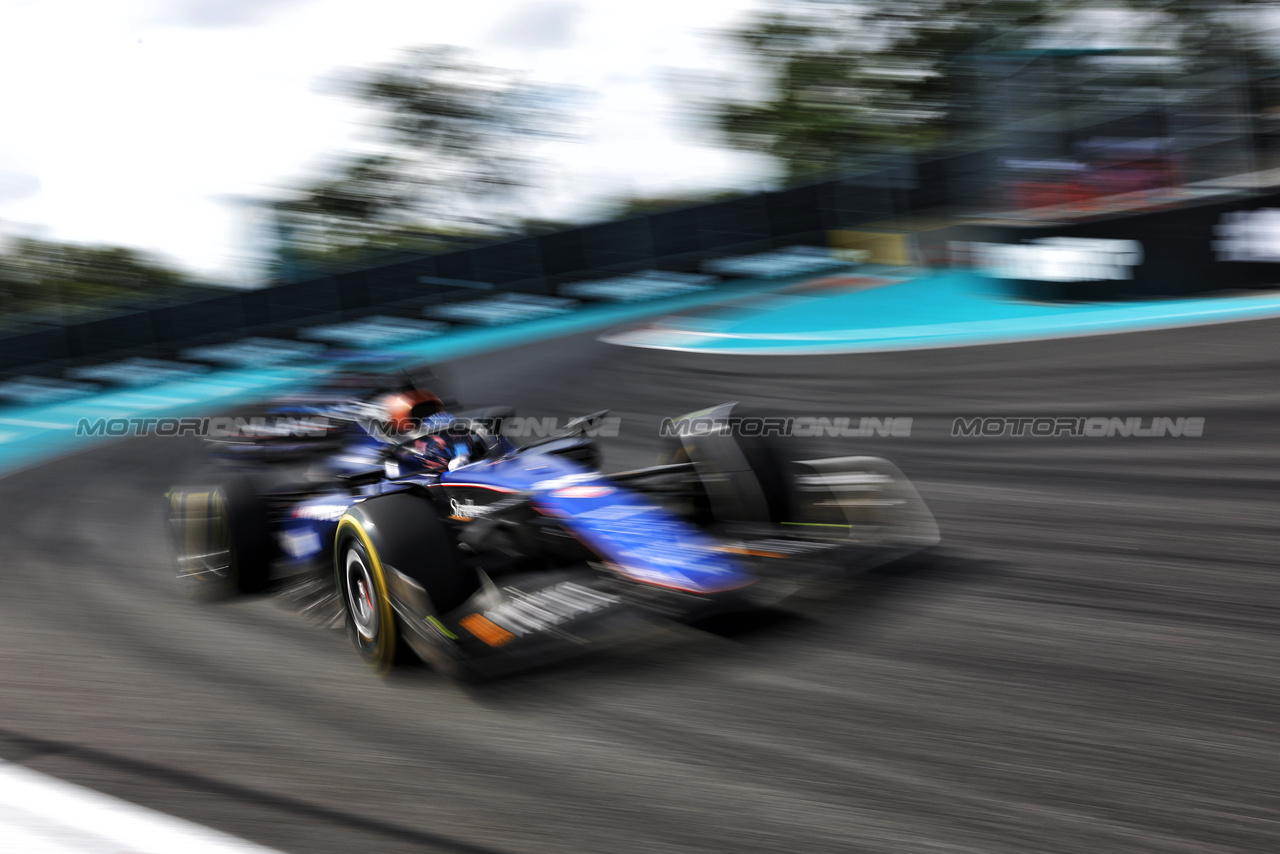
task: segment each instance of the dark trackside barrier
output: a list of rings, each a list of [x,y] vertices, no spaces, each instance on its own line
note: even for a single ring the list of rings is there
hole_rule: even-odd
[[[556,297],[565,286],[643,273],[696,273],[710,259],[754,255],[800,245],[825,246],[830,231],[948,207],[972,191],[973,176],[981,173],[982,155],[965,155],[872,174],[764,193],[454,251],[250,291],[242,291],[63,326],[50,326],[0,340],[0,375],[42,372],[133,356],[170,359],[191,348],[253,336],[287,339],[310,327],[379,315],[423,319],[441,304],[476,299],[488,292]],[[914,236],[922,258],[978,268],[1011,281],[1015,290],[1029,299],[1060,301],[1138,299],[1280,285],[1280,193],[1271,191],[1079,221],[1020,225],[974,222]]]
[[[1271,288],[1280,285],[1280,192],[1261,195],[1244,195],[1159,210],[1070,223],[972,228],[977,239],[953,239],[948,247],[952,263],[974,267],[1012,282],[1015,291],[1031,299],[1054,301],[1099,301],[1183,296],[1217,291]]]
[[[233,292],[193,302],[128,312],[87,322],[48,327],[0,339],[0,376],[35,371],[48,373],[81,364],[133,356],[170,359],[187,349],[248,337],[292,338],[307,327],[353,320],[372,314],[421,318],[439,304],[477,298],[477,289],[555,298],[564,286],[644,272],[697,273],[704,262],[730,255],[750,255],[797,246],[826,246],[827,232],[957,204],[972,194],[974,181],[991,155],[970,153],[925,161],[898,158],[889,169],[543,234],[524,236],[434,255],[408,258],[366,269],[339,272],[257,290]]]

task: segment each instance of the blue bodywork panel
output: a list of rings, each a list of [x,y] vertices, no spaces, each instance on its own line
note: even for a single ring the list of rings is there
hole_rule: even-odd
[[[716,541],[666,509],[609,481],[606,477],[566,459],[552,455],[528,454],[489,463],[481,462],[442,475],[441,485],[461,489],[470,487],[529,495],[532,506],[543,514],[557,518],[576,537],[607,562],[617,572],[635,581],[701,594],[717,593],[746,586],[756,580],[729,556],[718,550]]]
[[[637,582],[697,594],[709,595],[748,586],[756,579],[731,556],[718,549],[718,543],[693,525],[645,497],[617,485],[599,473],[559,454],[542,452],[535,448],[520,450],[508,445],[496,450],[502,455],[438,474],[406,470],[399,462],[388,463],[389,480],[361,489],[359,495],[339,490],[302,501],[291,510],[278,533],[281,551],[290,564],[320,559],[331,548],[339,519],[350,506],[366,496],[405,488],[413,484],[443,490],[460,505],[476,508],[475,517],[483,517],[485,506],[508,497],[527,499],[533,510],[554,519],[619,575]],[[360,472],[383,465],[382,443],[369,436],[359,436],[326,463],[337,474]]]

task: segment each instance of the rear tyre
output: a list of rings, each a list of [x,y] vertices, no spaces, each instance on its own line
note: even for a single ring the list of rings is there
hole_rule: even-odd
[[[790,519],[791,505],[792,478],[789,462],[780,440],[775,437],[755,436],[738,436],[737,445],[747,462],[750,470],[765,497],[767,517],[764,521],[777,524]]]
[[[775,524],[789,520],[792,512],[793,481],[790,464],[781,440],[773,435],[749,435],[738,429],[720,429],[683,435],[669,446],[659,458],[659,463],[694,462],[705,501],[699,503],[699,510],[715,521],[728,522]],[[702,418],[730,423],[755,413],[744,411],[736,404],[726,404],[682,418]]]

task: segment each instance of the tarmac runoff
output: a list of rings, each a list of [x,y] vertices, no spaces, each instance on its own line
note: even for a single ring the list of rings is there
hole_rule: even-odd
[[[677,315],[605,334],[600,340],[622,346],[715,354],[812,355],[961,347],[1133,332],[1280,317],[1280,291],[1120,303],[1059,304],[1039,303],[1017,299],[1003,281],[966,271],[891,275],[883,270],[877,274],[827,276],[790,287],[789,292],[745,303],[713,314]]]

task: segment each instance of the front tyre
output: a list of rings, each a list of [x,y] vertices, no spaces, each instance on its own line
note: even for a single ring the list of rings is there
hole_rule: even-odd
[[[386,572],[376,547],[358,522],[346,516],[339,524],[335,557],[337,581],[344,608],[349,637],[361,657],[379,673],[384,673],[404,658],[388,590]]]
[[[334,563],[336,581],[343,605],[349,636],[363,659],[382,674],[394,665],[418,658],[411,649],[422,649],[422,641],[439,642],[439,616],[461,605],[479,586],[475,572],[458,563],[453,537],[429,499],[405,492],[372,497],[351,507],[338,523],[335,540]]]

